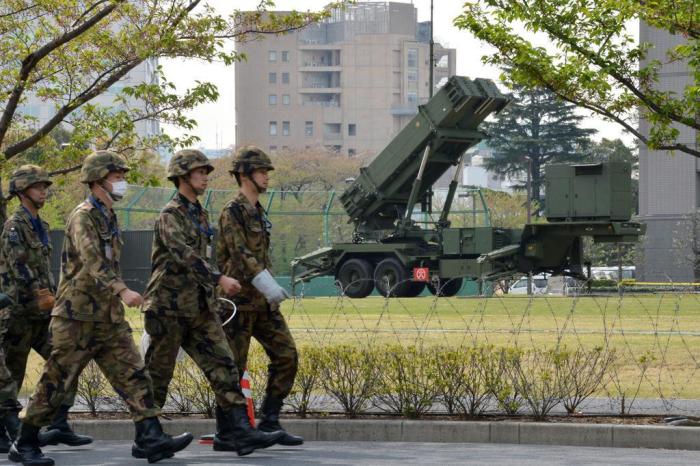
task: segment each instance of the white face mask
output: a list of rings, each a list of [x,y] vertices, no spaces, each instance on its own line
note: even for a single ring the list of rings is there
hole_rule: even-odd
[[[108,193],[113,200],[114,201],[118,201],[122,199],[127,192],[128,188],[128,183],[125,181],[117,181],[109,183],[112,185],[112,191]]]

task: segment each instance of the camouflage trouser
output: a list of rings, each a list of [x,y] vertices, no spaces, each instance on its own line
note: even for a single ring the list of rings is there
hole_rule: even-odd
[[[168,388],[174,372],[178,351],[181,346],[202,371],[213,389],[218,405],[226,411],[236,405],[245,405],[245,399],[241,391],[238,371],[217,314],[204,309],[196,317],[172,316],[165,316],[150,312],[145,312],[145,329],[150,336],[150,343],[146,353],[146,365],[152,378],[156,403],[161,407],[165,404]]]
[[[5,355],[0,347],[0,418],[4,417],[8,411],[12,411],[19,408],[17,401],[17,394],[18,392],[17,387],[10,373],[5,364]]]
[[[0,312],[0,418],[5,416],[8,410],[16,409],[18,388],[11,374],[6,365],[6,358],[3,349],[5,336],[7,332],[7,328],[9,315],[9,310],[3,309]]]
[[[51,350],[51,345],[49,328],[50,318],[38,320],[30,320],[13,315],[8,322],[8,330],[2,345],[5,353],[7,368],[12,375],[18,392],[21,390],[26,371],[27,361],[32,348],[45,360],[49,357]],[[73,406],[77,384],[70,389],[64,405]]]
[[[245,311],[239,312],[231,323],[224,328],[238,367],[246,368],[251,337],[255,338],[261,345],[270,359],[268,367],[268,380],[265,394],[284,399],[289,394],[293,386],[298,366],[298,355],[294,340],[283,316],[276,305],[273,309],[268,306],[267,310],[257,311]]]
[[[39,427],[50,423],[56,410],[63,404],[69,395],[70,387],[76,384],[80,374],[90,360],[94,360],[116,392],[126,403],[135,421],[157,416],[161,411],[154,404],[151,382],[135,344],[130,326],[126,321],[119,323],[89,322],[72,320],[60,317],[51,317],[50,328],[53,347],[35,391],[20,416],[25,423]]]

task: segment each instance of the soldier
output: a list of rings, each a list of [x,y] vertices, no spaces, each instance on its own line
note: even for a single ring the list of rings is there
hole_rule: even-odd
[[[52,349],[34,393],[20,416],[22,422],[19,435],[10,449],[9,459],[27,465],[54,465],[54,460],[44,456],[39,447],[38,433],[41,426],[47,424],[66,399],[70,387],[75,383],[86,364],[94,359],[115,390],[125,401],[136,424],[136,442],[150,462],[171,457],[190,443],[193,437],[188,433],[173,438],[163,432],[157,417],[160,411],[154,402],[151,382],[134,342],[131,329],[125,318],[122,302],[128,306],[142,305],[142,296],[129,289],[122,280],[119,264],[122,242],[116,216],[111,206],[124,196],[127,187],[124,177],[129,168],[120,156],[110,151],[98,151],[85,158],[81,172],[81,182],[88,184],[91,195],[75,208],[68,218],[61,260],[61,277],[50,324]]]
[[[19,420],[17,416],[18,409],[17,404],[17,387],[11,374],[7,368],[5,362],[5,357],[2,347],[2,341],[7,328],[6,322],[9,317],[9,312],[12,305],[12,300],[5,294],[0,292],[0,453],[8,453],[11,442],[16,437],[19,427]]]
[[[147,367],[152,377],[156,403],[162,407],[166,400],[168,386],[171,381],[179,348],[183,348],[205,374],[216,396],[217,433],[214,438],[213,449],[219,451],[236,451],[240,456],[252,453],[255,449],[266,448],[278,442],[283,433],[263,433],[252,428],[247,417],[246,402],[240,387],[238,371],[217,313],[216,294],[217,283],[228,294],[234,294],[241,288],[236,280],[220,273],[211,263],[213,234],[206,212],[196,198],[206,190],[209,173],[214,169],[204,154],[196,150],[182,150],[173,155],[168,167],[168,177],[178,189],[177,195],[162,210],[156,222],[152,253],[152,275],[146,290],[145,317],[145,328],[151,338],[145,357]]]
[[[49,225],[39,217],[39,211],[45,204],[48,187],[52,184],[46,171],[36,165],[23,165],[11,174],[9,193],[19,198],[20,206],[5,224],[0,240],[0,286],[13,302],[13,306],[5,312],[9,312],[8,318],[4,320],[5,334],[2,342],[7,368],[11,374],[17,391],[21,389],[26,369],[27,359],[32,348],[46,360],[50,354],[49,322],[56,289],[50,265],[51,244],[48,236]],[[74,401],[77,385],[70,387],[69,394],[45,433],[40,435],[41,445],[63,443],[72,447],[92,443],[92,437],[74,434],[67,421],[68,412]],[[15,400],[8,402],[9,416],[15,416],[22,406]],[[8,382],[0,379],[0,388]]]
[[[262,419],[258,429],[264,431],[283,430],[278,420],[283,401],[292,389],[298,365],[298,358],[295,343],[279,307],[279,303],[289,297],[284,289],[278,285],[271,274],[270,245],[270,223],[263,208],[258,200],[260,194],[266,191],[268,184],[268,172],[274,169],[270,159],[259,147],[245,146],[237,151],[231,172],[240,188],[240,193],[223,208],[219,221],[219,236],[217,242],[217,261],[222,272],[239,279],[242,289],[234,298],[239,312],[232,323],[225,331],[239,367],[246,367],[251,337],[255,337],[263,347],[270,360],[265,398],[262,405]],[[303,438],[285,432],[281,445],[299,445],[303,443]]]

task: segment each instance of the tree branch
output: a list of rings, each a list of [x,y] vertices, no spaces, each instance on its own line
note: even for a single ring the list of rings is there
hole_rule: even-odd
[[[16,111],[18,104],[25,89],[27,80],[40,61],[52,52],[74,39],[80,36],[98,23],[107,16],[122,3],[127,0],[115,0],[112,4],[107,6],[98,12],[79,26],[65,33],[61,36],[47,43],[25,57],[22,64],[16,84],[5,106],[0,122],[0,142],[3,141]]]
[[[105,76],[108,72],[104,73],[97,78],[94,83],[70,102],[59,109],[54,116],[35,132],[31,135],[23,140],[9,147],[5,151],[5,157],[8,159],[29,148],[40,140],[63,121],[65,117],[85,103],[103,92],[113,84],[119,80],[140,63],[142,63],[142,58],[129,61],[110,76],[99,84],[101,78]]]

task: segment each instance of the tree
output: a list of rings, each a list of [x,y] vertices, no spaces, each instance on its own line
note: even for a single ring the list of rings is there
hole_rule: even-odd
[[[135,125],[140,121],[157,119],[191,131],[197,123],[186,116],[186,110],[217,98],[219,92],[212,83],[200,82],[180,94],[158,66],[155,72],[157,81],[114,87],[116,83],[144,61],[165,58],[197,59],[231,64],[246,58],[227,45],[233,41],[241,42],[258,39],[266,34],[281,34],[297,29],[326,17],[333,8],[340,7],[346,2],[329,3],[321,12],[288,12],[280,15],[269,11],[275,4],[270,0],[261,0],[255,11],[232,10],[228,15],[220,14],[201,0],[4,0],[0,5],[0,100],[0,150],[5,161],[13,159],[41,143],[47,135],[61,124],[70,129],[70,143],[51,148],[48,159],[59,174],[78,169],[90,146],[115,149],[137,158],[135,165],[139,165],[139,156],[158,147],[176,147],[190,145],[198,139],[189,133],[178,139],[161,133],[145,140],[136,136]],[[54,103],[56,112],[45,122],[25,115],[21,106],[31,97]],[[96,98],[110,91],[115,105],[98,104]],[[143,105],[133,105],[138,99]]]
[[[487,170],[513,177],[525,178],[529,166],[528,157],[531,161],[532,177],[532,199],[542,205],[541,189],[544,177],[544,165],[548,163],[582,161],[586,156],[590,138],[595,130],[579,128],[582,117],[574,112],[574,105],[560,100],[551,92],[540,89],[529,90],[521,86],[515,86],[513,103],[497,116],[495,121],[484,123],[483,128],[491,137],[487,144],[494,150],[494,157],[485,159],[484,164]],[[525,184],[520,184],[518,188],[525,189]]]
[[[586,161],[593,162],[603,162],[608,161],[629,163],[633,171],[638,169],[639,162],[638,153],[635,148],[630,148],[619,138],[611,140],[604,137],[600,142],[593,141],[590,146]]]
[[[507,68],[502,79],[532,88],[545,87],[563,99],[599,114],[623,127],[651,149],[660,150],[677,150],[700,158],[699,140],[685,141],[679,139],[681,127],[693,131],[700,139],[700,78],[700,18],[697,0],[658,0],[653,2],[634,0],[483,0],[466,2],[463,14],[454,20],[455,26],[467,30],[496,49],[494,53],[483,57],[484,62]],[[626,26],[640,22],[683,38],[685,42],[669,50],[665,61],[646,60],[652,44],[638,42]],[[681,93],[659,89],[660,68],[665,64],[687,65],[691,76]],[[637,120],[641,117],[651,123],[648,134],[637,129]],[[520,32],[524,29],[533,35],[533,40],[525,39]],[[548,47],[536,46],[534,40],[547,43]]]

